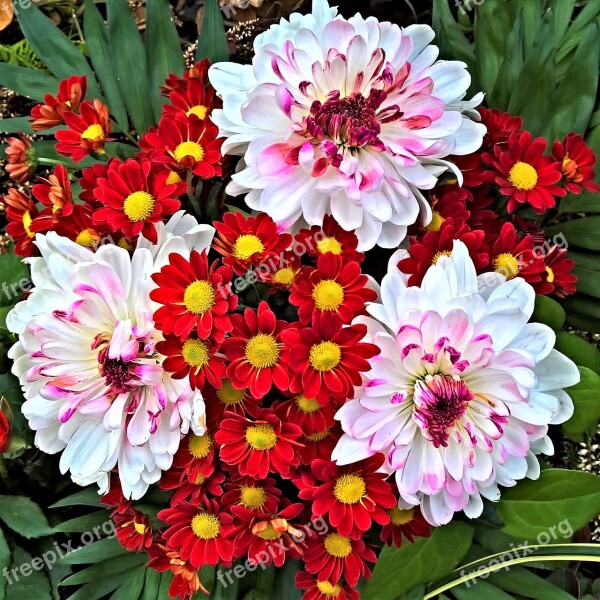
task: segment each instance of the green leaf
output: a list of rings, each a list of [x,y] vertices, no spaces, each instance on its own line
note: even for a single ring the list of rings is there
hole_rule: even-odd
[[[146,553],[135,553],[129,552],[122,556],[102,561],[84,569],[66,578],[60,585],[65,586],[78,585],[97,581],[99,579],[121,576],[124,582],[129,576],[131,570],[146,563],[148,558]]]
[[[92,506],[97,508],[101,506],[98,493],[96,486],[89,486],[81,491],[61,499],[48,507],[52,509],[64,507],[69,507],[75,505]]]
[[[508,571],[503,571],[496,573],[492,573],[489,578],[489,582],[509,592],[518,594],[527,598],[531,598],[535,600],[574,600],[572,596],[554,585],[528,570],[521,567],[513,567]]]
[[[513,597],[482,579],[476,579],[461,585],[452,589],[452,593],[456,598],[458,600],[480,600],[484,598],[486,600],[513,600]]]
[[[178,33],[172,18],[170,6],[168,0],[147,0],[146,7],[146,33],[145,37],[148,74],[155,120],[159,121],[162,110],[162,105],[165,100],[159,93],[159,87],[170,73],[182,75],[185,67]]]
[[[42,570],[33,568],[34,562],[37,568],[42,558],[34,558],[20,547],[16,547],[13,554],[13,563],[12,568],[18,568],[19,569],[13,578],[12,584],[7,586],[5,600],[23,600],[27,599],[44,600],[52,600],[52,596],[50,584],[48,578]],[[42,561],[42,568],[44,564]]]
[[[3,573],[5,568],[9,568],[11,564],[11,552],[5,537],[4,532],[0,528],[0,572]],[[7,581],[6,577],[2,577],[0,581],[0,600],[5,600],[6,592]]]
[[[12,251],[0,254],[0,272],[2,275],[2,283],[0,286],[0,306],[12,306],[21,300],[25,291],[31,288],[31,282],[27,266],[23,262],[23,258],[14,254],[14,248]]]
[[[584,191],[583,195],[578,195],[570,194],[560,200],[558,205],[560,213],[578,212],[585,213],[600,213],[600,195]]]
[[[107,522],[111,522],[106,511],[102,510],[62,522],[55,526],[54,531],[64,533],[77,532],[81,533],[86,532],[91,532],[96,527],[98,527]]]
[[[145,568],[145,580],[141,600],[160,600],[159,591],[161,580],[161,573],[151,568]]]
[[[98,600],[103,599],[109,594],[119,588],[126,581],[127,573],[120,573],[115,576],[106,577],[99,573],[96,580],[90,583],[84,585],[68,598],[68,600]],[[167,600],[169,597],[165,590],[165,595],[159,596],[158,600]]]
[[[399,549],[386,547],[382,551],[374,570],[372,579],[366,584],[362,596],[363,600],[394,600],[401,594],[417,585],[440,578],[449,573],[465,555],[471,544],[474,529],[465,523],[455,521],[443,527],[434,528],[429,538],[418,538],[414,544],[405,544]]]
[[[534,44],[538,32],[541,24],[541,20],[542,4],[541,0],[528,0],[520,3],[524,16],[524,41],[526,49],[530,49]]]
[[[596,19],[600,14],[600,3],[596,0],[592,0],[587,2],[568,29],[561,43],[558,55],[559,59],[562,59],[562,54],[566,52],[570,42],[587,27],[587,25]]]
[[[78,163],[74,163],[71,158],[59,154],[55,148],[56,142],[55,140],[42,140],[40,141],[34,141],[33,144],[38,157],[58,161],[70,169],[83,169],[91,166],[98,161],[90,156],[88,156]]]
[[[53,530],[50,526],[46,517],[39,506],[28,498],[24,496],[13,496],[5,495],[0,497],[0,519],[11,529],[20,535],[26,538],[36,538],[46,536],[52,534]]]
[[[515,487],[505,490],[501,499],[497,505],[497,513],[504,522],[503,532],[524,539],[534,539],[542,533],[546,533],[567,518],[574,531],[582,527],[600,512],[600,477],[585,472],[556,469],[548,469],[541,472],[540,479],[533,481],[529,480],[521,482]]]
[[[581,293],[579,293],[560,300],[567,314],[567,323],[572,326],[584,331],[595,332],[600,332],[600,304],[597,299],[591,297]]]
[[[569,27],[576,1],[577,0],[550,0],[550,6],[555,14],[555,43],[559,44],[564,37]]]
[[[32,127],[28,116],[21,117],[17,117],[0,119],[0,133],[12,133],[35,134],[39,136],[46,136],[53,135],[58,128],[58,127],[51,128],[43,131],[35,132]]]
[[[89,98],[100,98],[100,93],[94,73],[84,55],[54,23],[42,13],[38,6],[32,5],[26,10],[20,11],[18,17],[19,24],[23,33],[37,56],[46,64],[50,71],[60,79],[66,79],[73,75],[85,75],[88,80]]]
[[[594,346],[584,339],[574,333],[564,332],[558,332],[555,348],[567,356],[578,365],[585,367],[600,374],[600,351]]]
[[[146,568],[145,564],[136,569],[128,575],[126,582],[111,596],[111,600],[138,600],[141,596],[144,585]]]
[[[591,250],[600,250],[600,236],[597,234],[600,226],[600,216],[594,216],[566,221],[547,228],[546,235],[552,236],[561,232],[571,245]]]
[[[600,403],[598,400],[600,396],[600,376],[595,372],[585,367],[580,367],[581,379],[579,383],[567,389],[566,391],[573,401],[575,408],[574,414],[569,421],[563,424],[562,429],[564,433],[569,439],[579,442],[584,441],[586,435],[592,435],[597,429],[598,423],[600,420]]]
[[[208,58],[212,64],[223,61],[229,60],[229,52],[223,19],[218,0],[206,0],[204,4],[204,14],[201,31],[199,33],[196,60],[199,61]]]
[[[76,549],[62,557],[59,561],[62,564],[69,565],[94,564],[120,556],[127,554],[127,550],[122,546],[116,538],[106,538]]]
[[[45,94],[56,94],[58,89],[59,80],[49,75],[33,69],[0,63],[0,80],[3,86],[12,90],[24,96],[40,102],[44,100]]]
[[[547,296],[536,295],[534,311],[530,320],[534,322],[542,323],[550,327],[555,331],[560,331],[564,325],[565,321],[565,311],[559,303]]]

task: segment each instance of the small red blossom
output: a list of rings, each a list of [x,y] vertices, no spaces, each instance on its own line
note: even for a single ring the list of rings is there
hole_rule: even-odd
[[[230,507],[241,506],[250,511],[257,513],[276,514],[278,509],[282,494],[281,490],[277,488],[275,479],[271,478],[267,478],[263,480],[258,480],[252,477],[242,477],[234,481],[224,485],[225,493],[221,499],[222,505]]]
[[[207,85],[209,84],[208,75],[208,70],[210,66],[210,62],[208,58],[206,58],[198,62],[184,73],[183,77],[173,73],[169,74],[164,84],[160,87],[162,96],[168,97],[174,91],[184,91],[189,80],[195,80],[203,82]]]
[[[9,188],[6,195],[3,197],[8,223],[6,230],[7,234],[12,238],[15,244],[15,253],[20,256],[25,257],[32,256],[35,252],[36,248],[33,243],[35,233],[31,228],[33,220],[37,217],[38,213],[35,203],[31,199],[21,192],[13,188]]]
[[[537,294],[552,294],[560,298],[575,294],[576,288],[577,276],[572,271],[576,262],[568,258],[567,250],[558,246],[552,246],[544,257],[545,271],[543,281],[536,289]]]
[[[301,439],[302,445],[298,450],[301,460],[301,464],[310,464],[316,459],[326,456],[331,456],[334,449],[342,434],[341,427],[337,424],[323,429],[310,434],[304,433]]]
[[[410,543],[414,543],[414,538],[419,537],[429,537],[431,531],[431,527],[425,520],[419,508],[401,509],[396,506],[389,511],[390,519],[389,523],[383,527],[380,538],[387,546],[393,545],[400,548],[404,538]]]
[[[483,148],[490,151],[496,146],[502,144],[506,144],[513,133],[517,133],[521,131],[523,123],[522,118],[518,116],[512,116],[508,113],[504,113],[496,109],[490,109],[483,107],[479,107],[478,110],[481,116],[481,123],[486,126],[487,130],[483,143]]]
[[[102,239],[108,232],[107,230],[94,224],[92,213],[88,206],[84,205],[74,205],[73,210],[69,217],[64,219],[60,219],[52,226],[52,230],[56,231],[60,235],[68,238],[82,246],[93,250],[97,249]]]
[[[282,420],[297,424],[302,430],[304,435],[310,435],[324,431],[335,424],[334,416],[337,408],[333,402],[323,406],[314,398],[307,398],[301,394],[293,398],[282,402],[277,402],[273,405],[273,409],[279,416]]]
[[[66,169],[63,165],[57,165],[51,175],[46,179],[40,178],[40,182],[32,187],[33,196],[42,204],[46,207],[40,213],[32,224],[31,228],[34,233],[50,230],[57,222],[63,218],[70,217],[74,209],[74,204],[71,186],[68,173]]]
[[[220,388],[216,389],[211,386],[207,385],[203,388],[202,393],[205,399],[207,423],[210,428],[217,428],[221,421],[225,412],[229,411],[243,416],[247,414],[253,415],[260,403],[260,399],[254,398],[248,389],[236,389],[229,379],[224,379]]]
[[[557,141],[553,145],[552,150],[553,158],[561,164],[561,168],[564,188],[569,192],[575,194],[580,194],[584,188],[591,193],[596,193],[600,192],[600,187],[595,180],[595,166],[597,161],[597,157],[589,146],[587,146],[582,136],[571,132],[562,143]]]
[[[73,76],[60,82],[57,97],[47,93],[44,98],[44,103],[34,107],[31,112],[31,122],[32,128],[36,131],[42,131],[65,123],[65,113],[78,112],[87,91],[87,78],[84,76]]]
[[[360,600],[360,593],[351,587],[340,582],[336,583],[332,583],[327,580],[320,581],[315,575],[302,571],[297,573],[295,577],[295,583],[297,588],[301,590],[306,590],[303,595],[301,600]]]
[[[209,117],[214,107],[218,104],[218,100],[215,95],[214,90],[207,81],[203,81],[196,79],[187,79],[185,84],[172,91],[169,95],[170,104],[163,105],[163,115],[170,117],[175,117],[178,112],[187,116],[194,115],[203,120]]]
[[[122,514],[116,514],[112,517],[116,527],[116,535],[121,545],[129,551],[139,552],[150,547],[153,542],[152,528],[149,520],[144,513],[134,509],[130,509]]]
[[[303,269],[301,262],[301,257],[291,250],[286,250],[281,254],[279,258],[273,257],[260,265],[265,265],[268,269],[266,273],[262,269],[257,269],[260,280],[272,286],[271,292],[275,292],[281,290],[288,290],[297,280]]]
[[[11,443],[11,426],[12,414],[5,399],[3,399],[0,408],[0,454],[8,451]]]
[[[37,166],[36,152],[28,138],[22,135],[18,137],[9,137],[5,151],[7,163],[5,166],[5,170],[14,181],[18,184],[22,184],[30,179],[34,173]]]

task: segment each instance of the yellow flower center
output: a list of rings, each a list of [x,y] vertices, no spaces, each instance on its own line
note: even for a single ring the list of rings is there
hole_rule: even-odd
[[[414,517],[414,509],[409,509],[405,510],[395,507],[389,511],[391,519],[392,524],[396,526],[400,526],[408,523],[412,521]]]
[[[494,260],[494,268],[496,272],[505,276],[507,280],[512,279],[517,276],[520,270],[519,262],[516,257],[509,253],[504,253],[497,256]]]
[[[318,442],[323,440],[328,437],[329,434],[331,429],[329,428],[328,428],[322,432],[318,432],[313,434],[303,436],[309,441],[314,442]]]
[[[199,473],[196,478],[195,483],[196,485],[200,485],[204,483],[206,481],[206,477],[200,473]]]
[[[176,171],[171,171],[168,176],[166,180],[166,184],[169,185],[178,183],[182,182],[182,179]]]
[[[255,368],[260,369],[273,367],[278,361],[280,353],[279,347],[275,339],[272,335],[263,334],[259,334],[249,339],[245,347],[245,356],[249,363]]]
[[[203,120],[206,116],[208,111],[208,107],[201,105],[196,105],[192,107],[187,111],[186,116],[195,115],[199,118]]]
[[[91,229],[85,229],[79,233],[74,241],[78,244],[85,247],[92,247],[96,244],[98,237]]]
[[[509,173],[509,181],[516,189],[527,191],[532,190],[536,185],[538,181],[538,176],[537,172],[533,166],[519,160],[511,169]]]
[[[193,517],[191,524],[191,528],[194,534],[199,538],[206,540],[214,539],[218,537],[220,533],[220,522],[219,518],[211,514],[205,513],[199,513]]]
[[[293,283],[295,279],[296,274],[294,270],[290,268],[284,267],[276,272],[273,278],[276,283],[289,287]]]
[[[213,444],[211,436],[206,432],[203,436],[194,436],[189,440],[188,447],[191,454],[194,458],[199,459],[206,458],[210,453]]]
[[[272,426],[268,424],[261,424],[259,425],[251,426],[247,429],[245,437],[247,442],[253,449],[265,451],[270,450],[275,447],[278,438]]]
[[[199,340],[190,338],[185,341],[182,348],[182,355],[185,362],[191,367],[200,368],[208,364],[210,356],[207,345]]]
[[[218,397],[224,404],[228,406],[235,405],[241,403],[244,398],[245,394],[244,390],[239,390],[235,389],[229,380],[224,380],[221,388],[216,391]]]
[[[134,528],[136,532],[140,535],[144,535],[146,528],[144,524],[143,523],[139,523],[136,521],[134,521]]]
[[[92,124],[81,134],[81,138],[84,139],[94,141],[99,139],[102,140],[104,139],[104,131],[101,125],[97,124]]]
[[[366,485],[363,478],[354,474],[347,474],[337,478],[334,488],[334,495],[338,501],[344,504],[357,504],[366,494]]]
[[[317,249],[320,254],[324,254],[329,252],[339,256],[342,252],[342,245],[336,238],[326,237],[317,242]]]
[[[322,280],[313,288],[312,297],[317,308],[322,311],[335,311],[340,307],[344,300],[344,292],[342,286],[334,280]]]
[[[254,509],[262,508],[266,502],[267,496],[266,492],[262,487],[242,486],[240,492],[240,503],[247,508]]]
[[[185,289],[183,301],[185,306],[188,311],[196,315],[201,315],[205,313],[213,307],[215,303],[215,296],[214,289],[210,282],[205,280],[195,280]]]
[[[336,367],[340,363],[341,357],[341,349],[336,343],[329,341],[324,341],[310,347],[309,360],[310,364],[315,370],[323,372],[330,371]]]
[[[341,586],[338,584],[333,585],[328,581],[317,581],[317,587],[320,592],[325,595],[329,598],[337,598],[342,590]]]
[[[331,533],[326,536],[324,542],[325,551],[332,556],[339,558],[344,558],[348,556],[352,553],[352,545],[349,537],[345,537],[335,533]]]
[[[429,224],[426,228],[428,231],[432,231],[436,232],[440,230],[441,226],[445,221],[444,217],[442,217],[440,213],[436,211],[433,211],[432,216],[431,222]]]
[[[436,265],[438,261],[442,256],[446,256],[450,257],[451,255],[451,251],[438,251],[434,256],[432,260],[432,265]]]
[[[118,241],[117,245],[120,247],[125,249],[129,251],[133,251],[134,247],[134,246],[131,241],[124,237],[123,237]]]
[[[247,260],[255,254],[264,252],[265,248],[261,240],[257,236],[250,234],[245,234],[238,237],[233,247],[233,254],[235,258],[242,260]]]
[[[260,532],[256,534],[259,537],[266,540],[270,540],[277,539],[281,537],[281,533],[276,531],[271,523],[268,523],[266,528]]]
[[[196,162],[200,162],[204,158],[205,152],[203,147],[199,144],[195,142],[190,141],[186,141],[179,144],[175,149],[173,154],[176,160],[181,163],[183,159],[189,156],[193,158]]]
[[[152,195],[144,191],[137,191],[127,196],[124,202],[123,207],[124,212],[130,221],[135,222],[143,221],[151,215],[154,209],[155,201]]]
[[[545,268],[547,275],[547,280],[549,283],[553,283],[555,279],[555,276],[553,270],[548,266],[545,267]]]
[[[308,414],[313,413],[319,411],[321,407],[317,400],[313,398],[307,398],[303,395],[296,398],[296,404],[300,410],[304,413]]]
[[[32,221],[31,215],[30,215],[29,211],[27,211],[23,213],[23,215],[22,220],[24,229],[29,238],[33,238],[35,234],[35,233],[32,232],[30,228]]]

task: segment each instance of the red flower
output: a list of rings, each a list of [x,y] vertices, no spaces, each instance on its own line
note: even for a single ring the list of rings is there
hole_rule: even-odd
[[[63,80],[59,83],[58,94],[56,97],[50,94],[46,94],[44,98],[44,103],[34,107],[31,112],[31,122],[32,128],[36,131],[42,131],[65,123],[65,114],[78,111],[81,103],[87,92],[87,80],[85,76],[71,76],[70,78]]]
[[[79,183],[83,190],[78,197],[92,209],[100,208],[102,206],[95,197],[94,190],[99,186],[99,179],[106,178],[109,166],[115,161],[120,162],[119,159],[113,158],[107,163],[96,162],[91,167],[83,169],[81,176],[79,179]]]
[[[17,184],[22,184],[30,179],[34,173],[37,166],[36,152],[28,138],[22,135],[18,138],[14,137],[9,137],[7,141],[8,145],[5,149],[7,163],[4,169]]]
[[[208,118],[216,104],[214,90],[207,80],[187,79],[183,85],[179,86],[169,94],[170,103],[163,106],[163,115],[171,118],[181,113],[187,116],[194,115],[202,120]]]
[[[86,101],[80,105],[80,115],[70,112],[64,113],[65,122],[69,129],[56,131],[55,136],[58,141],[56,148],[59,153],[71,157],[74,162],[79,162],[89,154],[93,152],[104,154],[104,143],[109,140],[108,136],[112,128],[107,107],[97,99],[92,102]]]
[[[336,424],[310,434],[304,433],[301,441],[303,445],[298,450],[301,460],[301,464],[310,464],[316,459],[325,456],[330,457],[342,434],[341,428]]]
[[[303,595],[301,600],[360,600],[360,593],[352,588],[342,583],[332,583],[328,580],[320,581],[315,576],[303,571],[297,573],[295,577],[295,583],[297,588],[301,590],[306,590]]]
[[[186,480],[178,481],[176,474],[172,475],[171,469],[163,474],[160,484],[161,489],[168,490],[175,490],[171,499],[171,504],[174,506],[182,502],[187,502],[196,505],[204,500],[209,493],[212,497],[220,498],[223,494],[223,489],[221,484],[225,481],[225,475],[220,471],[215,471],[210,475],[206,477],[200,473],[194,484]]]
[[[34,202],[22,193],[13,188],[9,188],[3,199],[5,207],[8,224],[6,228],[7,234],[11,236],[15,244],[15,253],[20,256],[27,257],[32,256],[36,249],[33,243],[35,235],[31,228],[32,222],[37,216],[37,209]]]
[[[164,85],[160,87],[162,96],[168,97],[174,91],[181,91],[186,89],[187,83],[190,80],[195,80],[203,82],[208,85],[208,70],[210,66],[210,62],[208,58],[206,58],[196,64],[185,72],[183,78],[178,75],[172,73],[168,75]]]
[[[231,564],[233,547],[232,542],[228,538],[230,528],[233,522],[232,518],[229,514],[219,511],[219,506],[215,500],[205,500],[201,506],[197,507],[187,503],[181,503],[174,507],[162,510],[158,514],[158,518],[170,525],[163,535],[169,547],[178,551],[182,559],[190,562],[194,567],[199,568],[205,565],[213,566],[220,564],[227,566]]]
[[[320,404],[325,405],[333,398],[341,400],[347,398],[352,394],[354,386],[362,384],[361,372],[367,371],[371,368],[368,360],[379,353],[379,348],[371,344],[359,342],[366,335],[366,326],[361,324],[341,327],[336,318],[321,318],[313,322],[313,326],[302,329],[289,328],[284,331],[281,336],[285,346],[284,354],[292,379],[289,390],[293,393],[301,393],[308,398],[316,398]]]
[[[134,509],[130,509],[122,514],[116,514],[112,517],[116,527],[116,536],[121,544],[129,551],[139,552],[150,547],[153,542],[152,528],[149,519],[141,512]]]
[[[483,153],[483,160],[495,170],[484,173],[485,181],[498,184],[501,193],[509,198],[507,208],[510,213],[514,212],[520,204],[529,203],[536,213],[543,214],[550,208],[555,207],[555,198],[565,196],[567,191],[556,185],[562,179],[561,166],[551,157],[543,156],[547,144],[545,139],[540,137],[532,141],[532,134],[526,131],[521,133],[513,133],[510,137],[506,151],[500,146],[494,147],[494,155],[487,153]]]
[[[339,534],[343,536],[350,536],[356,539],[360,537],[371,528],[372,521],[384,525],[389,522],[390,517],[387,511],[397,504],[392,488],[385,480],[389,475],[377,472],[383,463],[384,456],[380,454],[355,464],[341,467],[329,460],[317,459],[311,463],[311,472],[317,482],[308,483],[305,479],[298,496],[303,500],[312,502],[312,512],[315,517],[327,515],[332,526],[336,527]]]
[[[317,268],[307,267],[297,282],[291,288],[289,303],[299,307],[298,314],[300,321],[304,324],[310,324],[312,320],[323,316],[327,318],[337,316],[342,323],[349,323],[356,316],[364,313],[365,303],[376,300],[378,294],[373,290],[367,287],[368,277],[362,274],[360,266],[357,262],[351,262],[343,263],[341,256],[330,253],[326,253],[319,257],[317,264]]]
[[[404,510],[395,506],[389,512],[390,518],[390,522],[383,527],[380,538],[387,546],[395,545],[399,549],[402,545],[403,536],[409,543],[413,543],[415,537],[429,537],[431,531],[431,527],[425,520],[421,513],[419,508],[413,508]]]
[[[256,408],[260,404],[260,400],[253,397],[250,393],[248,389],[239,389],[234,388],[230,380],[224,379],[220,388],[216,389],[211,386],[205,386],[202,391],[206,404],[206,413],[208,426],[217,428],[222,420],[225,411],[229,411],[243,416],[247,413],[253,415]]]
[[[227,368],[227,376],[231,381],[234,387],[238,389],[249,388],[253,396],[260,399],[267,394],[274,384],[281,391],[287,390],[289,386],[289,372],[282,360],[281,355],[282,345],[280,341],[280,334],[291,325],[285,321],[277,320],[267,303],[264,301],[259,304],[258,310],[246,309],[242,315],[236,314],[231,316],[233,327],[232,336],[224,341],[223,348],[230,363]]]
[[[552,150],[553,158],[561,163],[561,167],[563,179],[563,184],[567,191],[574,194],[580,194],[583,188],[590,192],[595,193],[600,192],[600,186],[594,181],[595,177],[595,166],[597,158],[592,149],[587,146],[582,136],[571,132],[562,143],[557,141],[553,145]]]
[[[237,307],[238,297],[230,292],[231,269],[225,266],[217,268],[217,260],[209,268],[207,252],[191,251],[189,261],[179,254],[173,253],[169,255],[169,264],[163,267],[160,272],[151,277],[159,287],[151,292],[150,296],[153,301],[163,305],[154,314],[155,325],[166,334],[173,334],[184,341],[194,330],[200,340],[212,339],[218,343],[223,342],[226,334],[232,331],[232,325],[229,313]]]
[[[496,146],[500,144],[504,144],[508,141],[511,134],[520,132],[523,124],[522,118],[518,116],[514,117],[507,113],[503,113],[496,109],[488,109],[481,106],[478,110],[481,116],[481,123],[486,126],[487,132],[484,138],[483,147],[487,150],[491,151]]]
[[[307,398],[302,394],[292,399],[287,400],[283,402],[277,402],[273,405],[273,409],[283,421],[296,423],[302,430],[304,435],[310,435],[324,431],[334,425],[334,417],[336,410],[335,406],[332,402],[322,407],[315,398]]]
[[[59,164],[55,168],[53,172],[48,179],[44,179],[40,178],[40,182],[32,187],[33,196],[46,207],[36,218],[31,227],[32,231],[36,233],[46,231],[52,228],[58,221],[64,217],[68,217],[72,214],[74,207],[73,197],[68,173],[65,167]]]
[[[221,500],[222,504],[230,508],[234,506],[241,506],[250,511],[257,513],[275,514],[277,512],[282,493],[276,486],[276,481],[270,477],[263,480],[257,480],[252,477],[242,477],[232,482],[226,483],[224,487],[226,491]]]
[[[215,435],[215,440],[220,446],[220,457],[223,462],[229,465],[236,465],[240,475],[245,475],[265,479],[269,471],[276,473],[285,477],[289,472],[291,468],[298,464],[299,458],[295,449],[299,444],[298,440],[303,434],[297,425],[289,423],[284,423],[269,409],[257,409],[257,419],[251,420],[233,413],[226,413],[225,417]]]
[[[214,222],[218,237],[215,240],[213,246],[224,258],[223,263],[232,267],[236,274],[242,275],[253,265],[264,263],[270,258],[274,259],[277,265],[280,257],[292,242],[292,235],[285,233],[279,234],[275,223],[267,214],[261,213],[255,217],[246,217],[240,212],[234,213],[225,213],[222,222]]]
[[[474,197],[469,190],[456,184],[447,184],[432,190],[431,195],[432,218],[429,224],[423,228],[429,231],[438,231],[447,218],[453,218],[456,224],[467,222],[471,215],[466,203]]]
[[[286,250],[277,258],[273,257],[266,263],[269,269],[265,274],[262,269],[257,269],[259,278],[272,286],[271,292],[288,289],[297,281],[299,274],[302,272],[301,257],[291,250]]]
[[[90,249],[95,250],[101,242],[102,238],[106,232],[96,225],[93,224],[93,219],[91,211],[88,206],[82,205],[74,205],[71,213],[67,219],[61,219],[53,225],[52,229],[60,235],[68,238],[82,246]]]
[[[7,452],[10,446],[11,442],[11,423],[9,419],[5,413],[5,409],[10,414],[10,410],[6,401],[3,398],[2,403],[2,410],[0,410],[0,453]]]
[[[182,114],[178,114],[171,118],[163,117],[159,123],[158,128],[145,134],[140,143],[140,147],[147,152],[153,162],[167,167],[173,171],[187,170],[204,179],[222,176],[221,162],[222,158],[221,151],[222,139],[217,140],[218,130],[209,119],[201,120],[194,113],[188,117]]]
[[[538,294],[553,294],[560,298],[576,293],[577,276],[571,272],[576,263],[567,257],[567,250],[558,246],[553,246],[546,254],[544,258],[545,268],[545,276],[541,285],[535,288]]]
[[[162,222],[163,218],[176,212],[180,206],[179,196],[185,192],[187,186],[182,183],[166,185],[168,174],[164,171],[157,171],[149,160],[129,158],[125,162],[113,161],[107,169],[106,176],[97,180],[97,186],[93,195],[104,207],[94,212],[94,221],[101,224],[106,223],[113,232],[122,232],[126,237],[133,238],[141,234],[153,243],[157,243],[157,232],[154,223]]]

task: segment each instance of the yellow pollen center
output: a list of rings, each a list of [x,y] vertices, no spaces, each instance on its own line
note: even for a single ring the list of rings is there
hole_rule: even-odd
[[[166,180],[166,184],[169,185],[178,183],[182,182],[182,179],[176,171],[171,171],[168,176]]]
[[[206,477],[200,473],[199,473],[196,478],[195,483],[196,485],[200,485],[204,483],[206,481]]]
[[[23,213],[23,215],[22,220],[24,229],[26,233],[29,238],[33,238],[35,234],[31,231],[30,227],[32,222],[31,214],[27,211]]]
[[[507,280],[512,279],[518,275],[520,270],[519,262],[516,257],[509,253],[504,253],[499,255],[495,258],[493,263],[495,271],[505,276]]]
[[[85,247],[93,247],[96,243],[97,239],[97,235],[93,231],[89,229],[85,229],[79,233],[74,241],[78,244]]]
[[[233,387],[232,383],[228,380],[224,380],[221,388],[216,391],[218,397],[224,404],[229,406],[234,405],[241,403],[244,398],[245,394],[244,390],[238,390]]]
[[[200,368],[208,364],[210,357],[209,350],[205,343],[199,340],[190,338],[185,341],[182,348],[182,355],[185,362],[191,367]]]
[[[334,280],[322,280],[313,288],[312,297],[317,308],[322,311],[335,311],[340,307],[344,300],[344,292],[342,286]]]
[[[191,528],[194,534],[199,538],[206,540],[214,539],[218,537],[220,533],[220,522],[219,518],[211,514],[205,513],[199,513],[193,517],[191,524]]]
[[[307,398],[303,395],[296,398],[296,404],[300,410],[304,413],[308,414],[313,413],[319,411],[321,407],[317,400],[313,398]]]
[[[313,442],[318,442],[323,440],[328,437],[329,433],[330,435],[331,428],[327,428],[326,430],[312,434],[308,435],[304,435],[304,436],[308,441]]]
[[[438,261],[442,256],[446,256],[450,257],[451,256],[451,252],[446,250],[447,251],[438,251],[434,256],[432,260],[432,265],[436,265]]]
[[[268,523],[266,528],[262,531],[256,534],[259,537],[266,540],[270,540],[277,539],[281,537],[281,533],[276,531],[271,523]]]
[[[323,372],[330,371],[336,367],[340,362],[342,353],[340,347],[336,343],[329,341],[324,341],[312,346],[310,350],[309,359],[310,364],[315,370]]]
[[[278,361],[280,353],[279,347],[275,339],[272,335],[263,334],[259,334],[249,339],[245,347],[245,356],[249,363],[256,369],[261,369],[273,367]]]
[[[100,140],[104,140],[104,131],[101,125],[97,124],[92,124],[81,134],[81,138],[84,139],[93,141]]]
[[[197,280],[189,284],[185,290],[183,301],[186,309],[190,312],[196,315],[202,315],[212,308],[215,303],[215,296],[214,289],[210,282],[205,280]]]
[[[134,521],[134,528],[136,532],[140,535],[144,535],[146,528],[144,524],[143,523],[139,523],[136,521]]]
[[[155,201],[152,195],[144,191],[136,191],[126,197],[123,206],[123,211],[130,221],[135,222],[143,221],[151,215],[154,209]]]
[[[253,449],[265,451],[270,450],[275,447],[277,440],[277,436],[272,426],[268,424],[261,424],[259,425],[251,426],[247,429],[245,437],[247,442]]]
[[[190,440],[188,446],[190,453],[193,457],[197,459],[201,459],[205,458],[209,455],[213,445],[212,439],[210,435],[207,433],[201,436],[193,436]]]
[[[179,144],[175,149],[173,154],[176,160],[181,163],[184,158],[188,157],[192,157],[196,162],[200,162],[204,158],[205,152],[203,147],[199,144],[195,142],[190,141],[186,141]]]
[[[354,474],[346,474],[338,478],[335,484],[333,493],[337,500],[344,504],[357,504],[366,494],[366,485],[363,478]]]
[[[404,525],[412,521],[414,517],[414,509],[409,509],[405,510],[395,507],[390,511],[389,511],[391,519],[392,524],[396,526]]]
[[[324,254],[329,252],[336,255],[340,255],[343,249],[341,244],[336,238],[330,237],[325,237],[317,242],[317,249],[320,254]]]
[[[289,287],[293,283],[295,279],[295,275],[296,275],[295,271],[290,268],[284,267],[276,272],[273,278],[276,283]]]
[[[245,234],[238,237],[233,247],[233,254],[235,258],[242,260],[247,260],[255,254],[264,252],[265,248],[261,240],[257,236],[250,234]]]
[[[240,490],[240,503],[248,509],[255,509],[262,508],[266,502],[267,496],[265,490],[261,487],[242,486]]]
[[[336,533],[326,535],[324,542],[324,547],[328,554],[337,558],[345,558],[352,553],[352,545],[349,537],[342,536]]]
[[[438,211],[433,211],[432,216],[431,222],[429,224],[426,228],[429,231],[433,231],[435,232],[439,231],[441,227],[445,220]]]
[[[205,119],[208,111],[208,107],[201,105],[196,105],[192,107],[187,111],[186,116],[195,115],[202,120]]]
[[[550,267],[546,266],[545,268],[547,275],[547,280],[549,283],[553,283],[555,279],[555,276],[553,271]]]
[[[317,581],[317,587],[320,592],[325,595],[329,598],[337,598],[342,590],[341,586],[338,584],[333,585],[328,581]]]
[[[527,191],[532,190],[536,185],[538,181],[538,176],[537,172],[533,166],[519,160],[511,169],[509,173],[509,181],[516,189]]]

